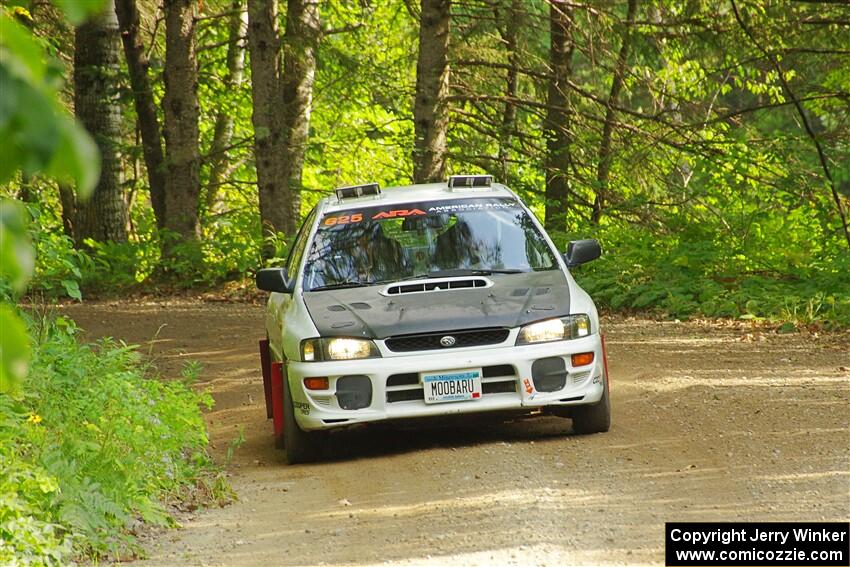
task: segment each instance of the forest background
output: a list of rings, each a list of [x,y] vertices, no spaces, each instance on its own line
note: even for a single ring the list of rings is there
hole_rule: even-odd
[[[249,295],[254,270],[281,262],[302,219],[319,199],[339,186],[365,182],[393,185],[444,180],[450,174],[487,172],[514,189],[537,214],[562,250],[572,238],[599,238],[604,258],[574,272],[602,308],[670,318],[739,318],[785,333],[850,327],[850,7],[845,0],[618,1],[508,0],[1,0],[0,5],[0,415],[0,564],[67,564],[77,558],[127,558],[141,553],[135,539],[141,524],[173,525],[172,510],[229,498],[227,482],[209,457],[202,410],[212,399],[192,385],[201,368],[190,361],[178,380],[164,381],[135,347],[108,340],[85,345],[73,321],[52,311],[55,300],[157,293]]]
[[[56,182],[30,164],[4,181],[2,193],[26,204],[37,257],[30,291],[56,295],[215,286],[230,281],[246,282],[258,267],[279,262],[300,222],[317,200],[339,186],[372,181],[388,186],[445,179],[449,174],[487,172],[512,188],[533,208],[561,247],[572,238],[593,237],[601,240],[606,258],[576,274],[604,308],[649,310],[675,319],[697,316],[763,318],[791,324],[850,324],[850,126],[850,7],[837,1],[725,2],[676,1],[570,2],[527,0],[326,1],[226,0],[111,0],[91,19],[75,27],[53,3],[34,0],[7,7],[50,51],[48,71],[63,105],[72,111],[97,142],[103,170],[89,201],[75,198],[74,183]],[[56,2],[79,10],[86,1]]]

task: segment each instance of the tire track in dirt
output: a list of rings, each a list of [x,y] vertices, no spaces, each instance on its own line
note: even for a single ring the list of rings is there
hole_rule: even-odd
[[[243,428],[245,439],[229,467],[239,501],[224,508],[201,511],[185,519],[182,530],[165,532],[145,543],[151,554],[145,565],[232,565],[397,564],[402,565],[663,564],[663,522],[681,520],[846,521],[850,516],[850,376],[838,368],[850,366],[849,336],[754,335],[733,327],[602,318],[608,335],[614,425],[607,435],[572,436],[569,420],[550,417],[501,423],[485,422],[441,429],[403,430],[364,428],[333,435],[334,462],[287,467],[273,445],[270,423],[266,422],[256,343],[262,328],[262,307],[177,300],[145,303],[94,303],[64,308],[91,337],[111,336],[143,346],[166,377],[177,375],[188,359],[203,364],[200,383],[211,390],[217,405],[207,415],[215,458],[222,460],[229,442]]]

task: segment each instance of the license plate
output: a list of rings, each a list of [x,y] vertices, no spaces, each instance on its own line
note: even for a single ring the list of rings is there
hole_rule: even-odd
[[[479,368],[475,369],[451,370],[432,373],[420,373],[424,394],[424,401],[429,404],[472,400],[481,398],[482,390],[482,384],[481,380],[482,370]]]

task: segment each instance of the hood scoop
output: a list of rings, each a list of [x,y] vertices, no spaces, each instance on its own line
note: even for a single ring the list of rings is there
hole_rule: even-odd
[[[459,278],[439,278],[393,284],[386,287],[380,293],[386,296],[395,296],[404,294],[437,292],[442,291],[465,289],[481,289],[491,287],[494,283],[486,277],[461,277]]]

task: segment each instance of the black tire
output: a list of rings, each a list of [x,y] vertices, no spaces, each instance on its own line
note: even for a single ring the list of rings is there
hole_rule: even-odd
[[[606,432],[610,429],[611,419],[611,411],[608,387],[608,381],[606,376],[604,384],[603,396],[597,404],[576,406],[572,408],[572,419],[574,432],[578,434],[589,434]]]
[[[284,393],[283,415],[284,419],[284,435],[276,440],[276,445],[280,448],[284,449],[287,462],[293,464],[312,462],[318,460],[321,456],[324,438],[323,432],[307,432],[301,429],[295,419],[293,400],[291,395],[288,377],[284,375],[283,379]]]

